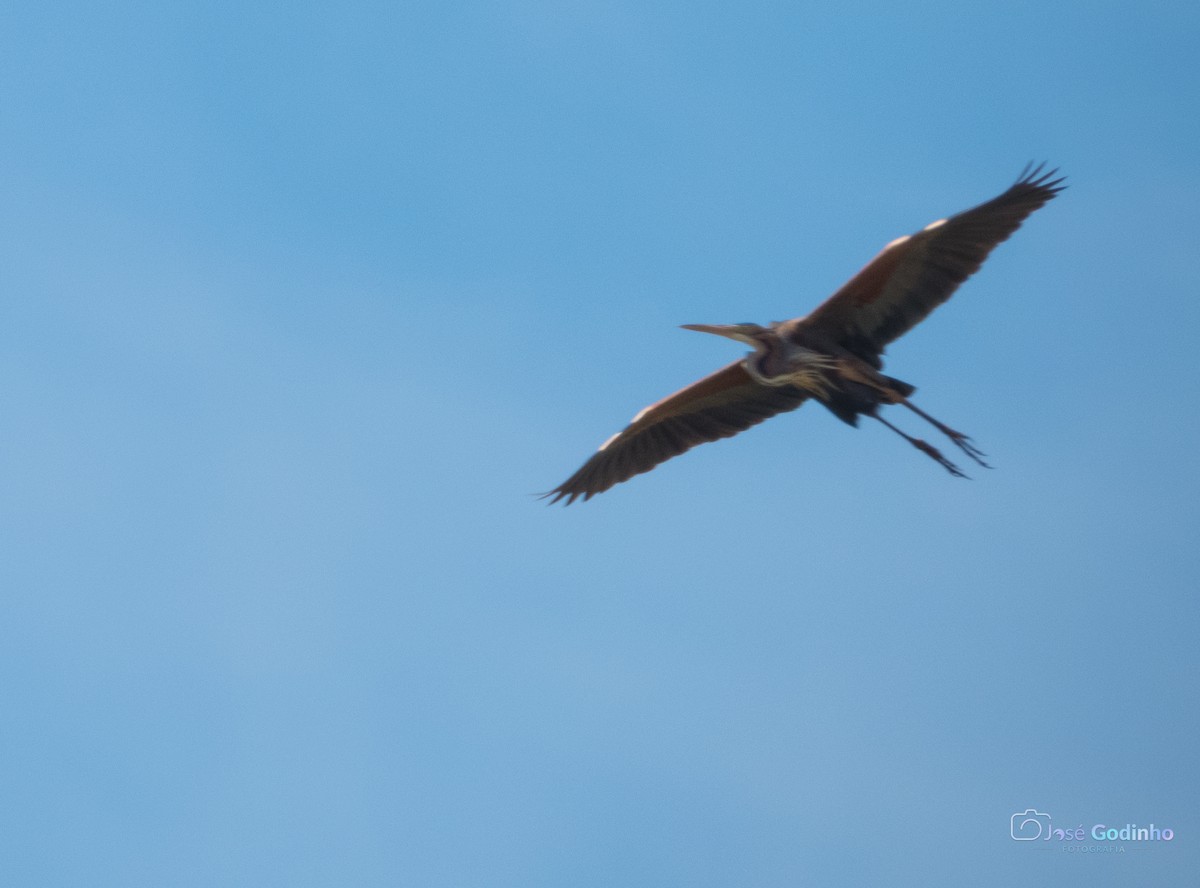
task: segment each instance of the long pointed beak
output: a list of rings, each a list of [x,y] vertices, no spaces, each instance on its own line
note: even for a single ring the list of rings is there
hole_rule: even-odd
[[[719,325],[685,324],[680,328],[701,332],[713,334],[741,341],[745,341],[745,334],[741,325]]]

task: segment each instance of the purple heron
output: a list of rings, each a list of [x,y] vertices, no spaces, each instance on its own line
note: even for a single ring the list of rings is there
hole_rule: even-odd
[[[878,413],[881,405],[901,404],[931,424],[973,461],[986,467],[982,454],[967,437],[933,418],[909,401],[916,387],[881,373],[884,347],[908,331],[951,296],[958,286],[978,269],[995,246],[1007,239],[1032,212],[1040,208],[1065,187],[1056,170],[1029,166],[1006,192],[974,208],[932,223],[920,231],[893,241],[842,287],[807,316],[772,324],[683,325],[687,329],[728,337],[751,346],[754,352],[640,411],[625,429],[608,439],[576,473],[546,496],[553,502],[592,497],[699,444],[729,437],[813,398],[846,423],[856,427],[859,416],[870,416],[893,430],[956,476],[966,476],[934,446],[899,429]]]

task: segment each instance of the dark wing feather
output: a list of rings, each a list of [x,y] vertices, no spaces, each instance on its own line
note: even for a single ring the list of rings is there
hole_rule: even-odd
[[[611,438],[568,480],[547,495],[553,503],[565,498],[568,505],[580,496],[586,500],[699,444],[732,436],[779,413],[795,409],[809,396],[794,386],[769,387],[754,381],[739,360],[641,411],[625,429]]]
[[[1041,166],[1026,170],[1014,185],[996,198],[974,208],[931,224],[918,233],[891,242],[863,269],[799,324],[825,335],[875,364],[884,347],[924,319],[932,310],[947,300],[964,280],[977,271],[994,247],[1008,238],[1030,214],[1044,205],[1065,187],[1055,169],[1044,173]]]

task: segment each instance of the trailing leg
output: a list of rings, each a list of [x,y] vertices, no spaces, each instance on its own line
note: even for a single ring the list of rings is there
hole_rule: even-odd
[[[911,436],[901,430],[876,413],[869,414],[904,438],[915,447],[938,462],[953,475],[964,478],[968,477],[953,463],[946,458],[935,448],[923,440]]]
[[[985,455],[973,445],[969,437],[952,429],[929,415],[905,398],[901,402],[905,406],[929,422],[949,438],[965,453],[978,464],[986,468],[992,468],[982,459]]]

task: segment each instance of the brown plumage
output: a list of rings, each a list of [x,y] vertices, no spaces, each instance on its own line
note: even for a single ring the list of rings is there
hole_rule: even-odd
[[[792,410],[812,396],[851,426],[863,414],[881,421],[957,476],[963,473],[930,444],[906,434],[878,415],[880,405],[902,404],[929,421],[977,463],[987,465],[967,437],[931,418],[908,401],[915,388],[881,373],[883,348],[924,319],[980,267],[993,248],[1011,235],[1029,215],[1064,189],[1063,179],[1039,167],[1025,170],[1014,185],[993,200],[932,224],[917,233],[891,242],[866,266],[808,316],[763,327],[751,324],[717,326],[690,325],[686,328],[725,336],[752,345],[756,351],[641,411],[625,429],[608,440],[574,475],[547,495],[552,501],[587,499],[701,443],[729,437],[779,413]]]

